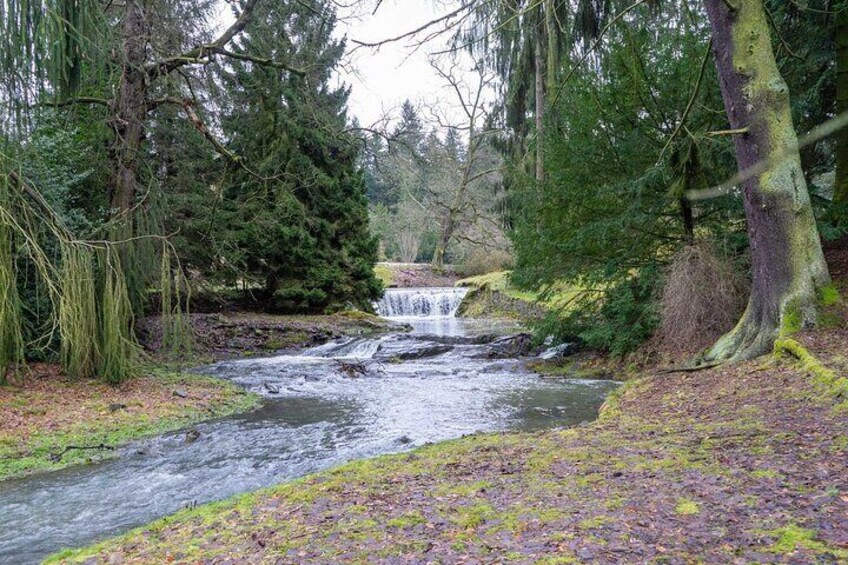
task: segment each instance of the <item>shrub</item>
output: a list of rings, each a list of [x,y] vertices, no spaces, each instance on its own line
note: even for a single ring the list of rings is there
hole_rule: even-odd
[[[664,347],[678,353],[694,353],[712,344],[737,322],[745,306],[747,281],[739,273],[730,260],[720,257],[710,243],[703,242],[683,248],[675,255],[667,270],[666,280],[660,301],[660,325],[658,335]]]

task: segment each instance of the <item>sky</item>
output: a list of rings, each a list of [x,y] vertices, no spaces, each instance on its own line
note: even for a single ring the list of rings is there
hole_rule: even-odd
[[[397,114],[399,106],[406,98],[416,103],[431,103],[440,102],[444,105],[454,105],[449,92],[428,62],[428,54],[445,48],[445,40],[437,39],[417,51],[406,41],[388,44],[378,49],[358,48],[348,55],[346,67],[341,74],[341,78],[352,87],[350,102],[350,114],[358,118],[363,125],[370,125],[380,120],[386,113]],[[358,18],[340,21],[339,32],[348,36],[349,40],[356,40],[369,43],[387,39],[415,29],[445,13],[444,6],[440,9],[428,0],[384,0],[374,15],[368,12]],[[356,47],[350,42],[349,49]]]
[[[357,15],[339,10],[338,34],[348,37],[348,54],[339,79],[352,86],[349,114],[358,119],[362,126],[380,125],[384,117],[397,118],[401,104],[407,99],[420,106],[420,115],[425,124],[434,127],[438,124],[431,108],[436,108],[442,123],[461,124],[464,117],[455,93],[442,77],[431,67],[430,58],[434,57],[443,70],[453,65],[449,56],[437,53],[447,49],[450,33],[437,37],[416,48],[414,38],[390,43],[378,48],[357,47],[355,41],[373,43],[404,34],[455,10],[459,3],[448,0],[381,0],[376,13],[371,13],[378,0],[365,1]],[[458,73],[469,85],[476,85],[479,76],[469,71],[473,66],[469,55],[463,53],[457,57]],[[494,95],[491,91],[485,99],[492,100]]]
[[[335,4],[344,6],[338,9],[337,36],[348,38],[348,52],[339,73],[339,80],[352,87],[349,103],[349,116],[356,118],[363,127],[384,128],[383,120],[387,117],[392,121],[398,117],[401,105],[406,98],[421,107],[420,114],[425,123],[437,123],[428,107],[437,107],[442,119],[457,124],[463,119],[455,94],[430,66],[429,57],[446,48],[450,34],[434,39],[416,50],[413,39],[390,43],[378,48],[356,47],[355,41],[373,43],[406,33],[454,10],[458,4],[451,0],[345,0]],[[218,18],[222,26],[229,25],[233,20],[229,7],[222,2]],[[471,68],[470,57],[462,56],[459,64],[466,69]],[[446,55],[438,58],[445,69],[451,65]],[[464,73],[469,83],[475,82],[477,77]]]

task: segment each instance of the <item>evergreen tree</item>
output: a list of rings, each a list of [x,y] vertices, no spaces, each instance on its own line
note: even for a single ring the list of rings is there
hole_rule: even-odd
[[[262,4],[255,22],[236,50],[262,49],[273,58],[282,57],[307,71],[303,76],[238,60],[222,70],[223,83],[229,100],[221,122],[229,143],[229,149],[253,165],[251,172],[241,168],[231,171],[223,192],[221,209],[214,221],[219,225],[219,245],[232,282],[239,278],[262,283],[269,306],[278,311],[318,311],[341,308],[349,304],[365,307],[380,294],[380,286],[373,274],[377,243],[369,233],[365,184],[359,165],[359,143],[345,131],[347,124],[346,107],[349,91],[346,87],[333,88],[329,83],[344,51],[344,42],[332,38],[335,22],[328,2],[316,2],[310,6],[294,2]]]

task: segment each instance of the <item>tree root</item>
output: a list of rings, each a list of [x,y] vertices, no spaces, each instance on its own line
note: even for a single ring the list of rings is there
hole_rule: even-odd
[[[725,364],[725,361],[711,361],[713,362],[698,363],[691,366],[673,367],[657,371],[658,374],[671,374],[676,373],[697,372],[717,367]]]
[[[814,382],[824,395],[832,397],[834,401],[843,401],[837,406],[837,410],[848,409],[848,378],[839,376],[836,372],[830,369],[823,364],[798,341],[788,337],[782,337],[775,342],[774,351],[775,355],[786,354],[796,359],[800,364],[803,370],[812,376]]]

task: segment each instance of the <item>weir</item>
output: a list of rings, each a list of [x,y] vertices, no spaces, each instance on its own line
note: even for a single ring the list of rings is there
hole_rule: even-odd
[[[388,318],[413,317],[454,317],[468,290],[467,288],[442,287],[435,288],[415,288],[387,289],[382,299],[374,304],[375,309],[380,316]]]

